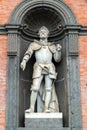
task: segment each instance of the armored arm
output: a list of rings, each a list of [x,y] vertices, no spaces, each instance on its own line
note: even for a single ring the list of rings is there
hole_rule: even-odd
[[[61,50],[62,48],[60,44],[57,44],[56,46],[56,50],[53,57],[55,58],[53,59],[57,62],[60,62],[61,60]]]
[[[31,57],[33,53],[33,50],[32,43],[28,48],[24,55],[23,60],[27,61],[26,62],[26,64]]]
[[[22,69],[24,71],[26,67],[26,64],[31,57],[33,53],[33,47],[31,43],[30,45],[25,53],[22,61],[20,66]]]

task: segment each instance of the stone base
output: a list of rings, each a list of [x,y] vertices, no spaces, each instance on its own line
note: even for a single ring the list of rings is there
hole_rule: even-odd
[[[63,127],[62,117],[62,113],[25,113],[25,127],[30,128],[44,128],[42,127],[47,128],[59,128]]]

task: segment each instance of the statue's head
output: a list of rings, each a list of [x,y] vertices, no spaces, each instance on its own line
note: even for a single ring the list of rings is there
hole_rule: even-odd
[[[49,33],[49,30],[44,26],[42,26],[39,30],[40,39],[41,38],[47,38]]]

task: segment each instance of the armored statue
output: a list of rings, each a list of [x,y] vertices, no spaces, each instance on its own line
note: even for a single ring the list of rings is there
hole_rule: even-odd
[[[26,66],[26,64],[31,57],[33,53],[35,53],[35,57],[36,61],[33,68],[32,82],[31,89],[30,104],[30,108],[25,112],[30,112],[28,113],[34,112],[35,103],[37,99],[38,95],[38,94],[41,88],[41,94],[44,96],[41,96],[43,101],[43,112],[47,112],[46,113],[50,112],[54,112],[59,111],[58,108],[58,103],[55,90],[54,82],[57,76],[57,72],[56,72],[54,64],[52,63],[52,59],[53,57],[56,62],[60,62],[61,58],[61,50],[62,48],[60,44],[55,44],[50,42],[49,43],[47,39],[48,39],[49,30],[44,26],[42,26],[39,30],[40,39],[39,41],[35,40],[29,46],[27,50],[24,55],[23,59],[21,63],[21,67],[23,71],[25,70]],[[53,103],[54,102],[56,103]]]

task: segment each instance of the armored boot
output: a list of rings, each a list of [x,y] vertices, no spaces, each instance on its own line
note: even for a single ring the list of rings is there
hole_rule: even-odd
[[[33,113],[34,111],[35,104],[37,97],[37,95],[38,91],[35,91],[33,89],[31,94],[30,101],[30,108],[25,111],[27,113]]]

